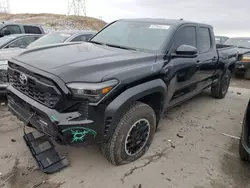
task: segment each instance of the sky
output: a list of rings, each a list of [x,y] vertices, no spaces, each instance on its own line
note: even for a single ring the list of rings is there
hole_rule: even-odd
[[[179,19],[182,18],[185,20],[201,22],[213,25],[216,35],[239,36],[250,36],[250,0],[105,0],[85,0],[86,4],[87,16],[89,16],[103,19],[104,21],[109,22],[122,18],[138,18],[147,17]],[[68,4],[68,0],[9,0],[11,13],[50,13],[67,14]]]

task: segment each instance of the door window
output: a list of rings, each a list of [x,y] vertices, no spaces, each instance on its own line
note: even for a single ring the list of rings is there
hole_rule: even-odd
[[[1,28],[1,33],[4,33],[5,30],[9,30],[10,32],[10,34],[18,34],[22,33],[20,27],[17,25],[9,25],[7,26],[2,29]]]
[[[188,26],[184,27],[178,30],[175,36],[174,46],[173,48],[175,52],[179,46],[184,45],[189,45],[195,47],[197,47],[196,36],[196,28],[193,26]]]
[[[201,53],[208,52],[211,47],[212,47],[211,40],[211,36],[209,28],[204,27],[200,27],[199,29],[198,38],[198,51]]]

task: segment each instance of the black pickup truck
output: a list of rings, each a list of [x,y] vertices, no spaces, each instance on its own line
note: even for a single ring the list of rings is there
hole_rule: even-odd
[[[216,47],[212,26],[180,20],[152,19],[123,19],[111,23],[106,26],[86,43],[78,44],[63,44],[55,46],[47,46],[28,50],[13,58],[8,63],[8,74],[11,85],[7,88],[9,109],[17,116],[31,126],[55,140],[59,143],[71,145],[100,143],[103,153],[112,164],[117,165],[125,164],[140,158],[147,150],[152,142],[162,112],[198,94],[207,88],[211,88],[211,96],[217,98],[224,98],[228,90],[232,71],[234,67],[239,48],[230,46],[220,46]]]

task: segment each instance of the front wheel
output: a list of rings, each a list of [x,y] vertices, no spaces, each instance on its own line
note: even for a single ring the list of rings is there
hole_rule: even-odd
[[[138,159],[145,154],[149,147],[153,139],[155,133],[156,125],[156,117],[154,111],[151,107],[146,104],[139,102],[135,102],[137,103],[124,113],[124,114],[120,119],[115,130],[113,134],[108,142],[101,145],[101,150],[104,155],[112,164],[117,165],[121,165],[129,163],[134,161]]]
[[[250,156],[249,155],[243,146],[241,141],[240,139],[239,148],[239,154],[242,161],[250,161]]]
[[[220,81],[211,87],[211,95],[212,97],[221,99],[224,98],[228,91],[229,86],[230,84],[231,76],[231,72],[228,68],[225,73],[222,77]]]

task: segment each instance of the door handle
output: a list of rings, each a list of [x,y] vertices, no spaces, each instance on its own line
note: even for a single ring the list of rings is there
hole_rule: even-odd
[[[195,61],[198,63],[200,63],[200,60]]]

